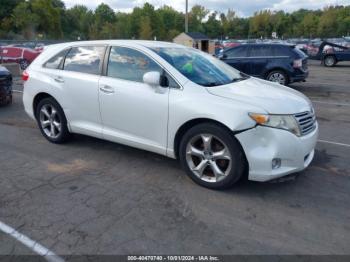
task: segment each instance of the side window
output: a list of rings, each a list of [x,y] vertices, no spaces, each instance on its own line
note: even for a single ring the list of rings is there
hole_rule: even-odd
[[[171,88],[180,88],[179,84],[172,78],[173,77],[168,74],[169,73],[164,72],[165,82],[164,84],[166,85],[163,85]]]
[[[101,62],[103,58],[105,47],[82,46],[83,47],[73,47],[69,52],[66,57],[64,65],[64,70],[92,74],[96,74],[96,75],[100,74]]]
[[[245,46],[238,46],[240,47],[236,47],[226,51],[225,53],[227,56],[227,58],[232,58],[243,57],[247,57],[247,47]]]
[[[57,69],[61,68],[63,61],[65,57],[69,50],[70,49],[67,49],[60,52],[56,55],[49,59],[43,66],[46,68],[53,69]]]
[[[290,56],[290,53],[288,49],[284,47],[278,46],[276,46],[273,51],[274,51],[274,55],[277,56]]]
[[[110,52],[107,71],[107,76],[131,81],[139,82],[143,82],[143,75],[148,72],[154,71],[158,71],[162,74],[163,70],[159,65],[150,58],[144,54],[140,52],[130,48],[120,47],[112,47]]]
[[[271,46],[252,46],[250,53],[250,57],[262,57],[273,56],[273,55],[272,51]]]

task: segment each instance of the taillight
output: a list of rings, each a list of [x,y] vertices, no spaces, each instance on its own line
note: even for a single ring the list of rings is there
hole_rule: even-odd
[[[299,60],[294,60],[293,63],[293,67],[296,68],[301,68],[302,66],[302,59],[297,59]]]
[[[27,71],[24,71],[22,74],[22,79],[23,81],[27,81],[29,79],[29,75]]]

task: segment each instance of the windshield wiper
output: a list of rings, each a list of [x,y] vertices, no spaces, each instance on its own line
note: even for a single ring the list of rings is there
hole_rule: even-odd
[[[243,73],[240,73],[241,77],[237,78],[233,78],[231,81],[231,83],[232,83],[245,80],[250,78],[251,77]]]
[[[203,86],[210,87],[221,85],[221,83],[215,82],[211,82],[203,84]]]

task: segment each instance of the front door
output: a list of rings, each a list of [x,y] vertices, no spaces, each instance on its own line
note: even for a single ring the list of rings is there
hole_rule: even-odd
[[[100,109],[103,125],[103,135],[106,139],[136,147],[144,148],[157,153],[165,154],[167,143],[168,107],[169,88],[153,87],[143,82],[143,75],[148,72],[157,71],[161,73],[163,71],[161,67],[149,57],[141,52],[130,48],[122,47],[112,47],[109,55],[106,76],[102,76],[99,82],[99,91]]]

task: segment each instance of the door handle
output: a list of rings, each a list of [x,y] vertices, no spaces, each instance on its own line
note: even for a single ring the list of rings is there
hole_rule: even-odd
[[[101,91],[107,94],[111,94],[115,92],[113,87],[107,85],[103,85],[101,86],[100,87],[100,91]]]
[[[58,76],[59,77],[55,77],[54,80],[59,83],[64,83],[65,82],[63,78]]]

